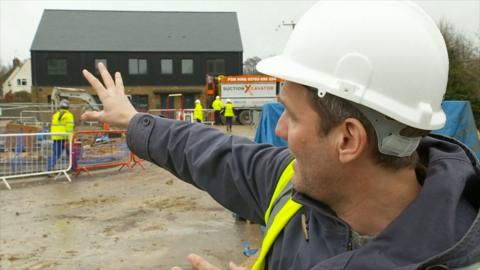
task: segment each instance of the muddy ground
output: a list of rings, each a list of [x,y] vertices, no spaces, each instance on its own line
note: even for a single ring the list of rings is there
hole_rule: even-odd
[[[211,262],[225,268],[229,261],[242,262],[247,258],[242,254],[244,241],[249,241],[251,248],[258,248],[262,236],[258,225],[236,221],[228,211],[223,208],[206,194],[178,180],[167,171],[145,162],[145,170],[136,167],[130,171],[105,170],[93,172],[93,176],[82,175],[78,177],[72,177],[73,182],[69,184],[63,176],[55,180],[43,177],[15,180],[10,181],[13,190],[7,190],[0,182],[0,269],[169,269],[176,264],[185,269],[191,269],[185,258],[191,251],[204,256]],[[246,126],[233,126],[234,133],[252,138],[256,129]]]

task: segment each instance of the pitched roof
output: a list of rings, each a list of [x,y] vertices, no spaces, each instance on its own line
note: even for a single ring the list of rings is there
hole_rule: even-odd
[[[31,51],[106,51],[127,52],[131,51],[146,52],[239,52],[243,51],[237,17],[235,12],[161,12],[139,11],[102,11],[80,10],[45,10],[40,22],[31,47]]]

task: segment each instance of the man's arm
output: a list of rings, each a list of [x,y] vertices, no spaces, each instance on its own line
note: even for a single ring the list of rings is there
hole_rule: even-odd
[[[206,191],[219,203],[243,217],[262,223],[265,211],[268,206],[275,184],[284,168],[291,159],[289,152],[284,148],[279,148],[264,144],[257,144],[246,138],[235,136],[227,136],[217,130],[202,125],[176,121],[139,113],[133,117],[128,128],[128,134],[127,138],[129,147],[138,156],[167,169],[179,178],[196,186],[201,189]]]

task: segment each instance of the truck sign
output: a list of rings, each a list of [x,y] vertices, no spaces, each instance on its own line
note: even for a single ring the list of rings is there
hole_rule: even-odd
[[[221,88],[222,98],[233,98],[246,97],[244,98],[253,97],[276,97],[276,83],[265,84],[267,83],[259,83],[257,84],[222,84]]]
[[[224,102],[227,98],[231,100],[236,108],[243,108],[247,107],[251,108],[260,107],[269,102],[275,102],[277,94],[277,82],[276,78],[268,76],[261,76],[252,75],[248,76],[226,76],[224,81],[223,78],[220,85],[221,93],[221,97]]]

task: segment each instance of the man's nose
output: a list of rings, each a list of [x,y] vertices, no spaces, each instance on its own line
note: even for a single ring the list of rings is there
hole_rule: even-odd
[[[278,121],[276,126],[275,131],[276,136],[277,136],[285,140],[288,140],[288,130],[287,123],[286,123],[284,115],[285,115],[285,112],[283,112],[280,117]]]

